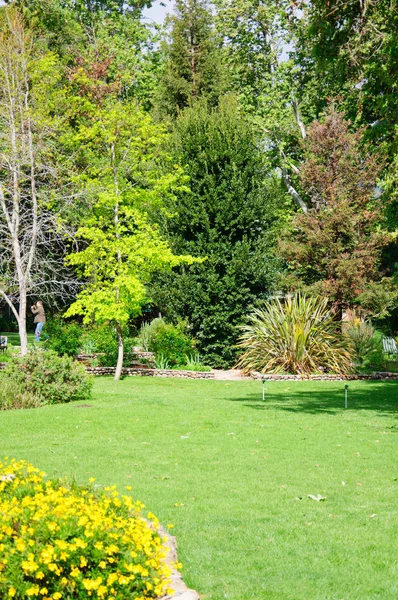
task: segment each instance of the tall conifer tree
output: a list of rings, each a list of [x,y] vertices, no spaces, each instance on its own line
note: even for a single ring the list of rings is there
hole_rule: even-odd
[[[205,95],[210,105],[215,105],[223,89],[224,75],[222,52],[214,27],[211,9],[206,0],[177,0],[174,14],[169,20],[170,31],[168,40],[164,45],[165,63],[160,95],[160,101],[161,109],[168,114],[175,115],[179,109],[183,109],[196,99]]]

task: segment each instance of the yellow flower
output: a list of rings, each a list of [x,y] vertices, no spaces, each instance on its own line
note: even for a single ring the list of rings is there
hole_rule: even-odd
[[[10,597],[14,597],[16,594],[16,589],[14,587],[10,587],[12,588],[9,588],[8,595]]]
[[[87,564],[87,559],[83,556],[81,556],[80,559],[80,568],[82,568],[86,566],[87,566],[88,562]]]
[[[55,592],[52,597],[54,600],[58,600],[62,598],[62,594],[58,592]]]

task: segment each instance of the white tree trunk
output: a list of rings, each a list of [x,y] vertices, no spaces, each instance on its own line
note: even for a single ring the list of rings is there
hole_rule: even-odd
[[[114,379],[116,380],[120,380],[121,375],[122,371],[124,356],[124,347],[122,330],[121,326],[117,323],[116,330],[117,328],[118,342],[118,356],[115,374]]]
[[[23,287],[20,291],[20,295],[19,302],[20,302],[19,309],[19,313],[18,324],[20,340],[21,352],[22,356],[26,355],[28,351],[28,345],[26,324],[27,302],[27,297],[26,288]]]

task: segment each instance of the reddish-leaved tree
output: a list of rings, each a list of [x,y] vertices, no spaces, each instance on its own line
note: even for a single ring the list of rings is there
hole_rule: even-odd
[[[380,268],[382,251],[390,238],[380,227],[382,200],[376,184],[378,175],[384,165],[381,155],[371,154],[367,146],[362,143],[362,131],[350,132],[350,122],[331,107],[324,121],[315,121],[309,128],[304,142],[304,160],[300,172],[300,181],[303,193],[307,200],[308,212],[294,215],[291,230],[280,243],[281,254],[287,260],[294,284],[328,296],[340,310],[358,301],[372,287],[388,285]]]

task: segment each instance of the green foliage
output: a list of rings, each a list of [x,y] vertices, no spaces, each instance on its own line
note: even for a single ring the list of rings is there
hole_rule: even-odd
[[[216,366],[231,365],[235,359],[236,326],[251,304],[258,299],[266,297],[278,282],[278,262],[274,255],[277,231],[284,220],[285,198],[278,179],[274,178],[258,144],[253,127],[243,118],[236,100],[232,98],[225,98],[218,109],[209,109],[204,102],[182,112],[175,124],[171,150],[177,162],[185,166],[190,179],[190,193],[176,193],[176,200],[170,206],[171,217],[166,224],[174,251],[208,257],[203,264],[174,269],[172,274],[156,277],[152,290],[153,299],[170,319],[175,322],[182,318],[188,318],[192,333],[197,340],[199,350],[209,364]]]
[[[31,352],[23,357],[16,357],[7,364],[6,368],[1,374],[2,381],[7,387],[14,386],[18,394],[33,396],[39,400],[41,404],[54,404],[86,399],[90,397],[92,380],[85,372],[83,367],[67,356],[60,357],[53,350]]]
[[[221,45],[215,30],[212,13],[207,0],[177,0],[174,13],[168,20],[169,30],[169,40],[163,42],[164,65],[161,77],[158,101],[161,112],[176,116],[180,110],[188,106],[200,97],[205,97],[211,106],[216,105],[220,96],[226,87],[227,77],[227,72]]]
[[[151,329],[151,324],[149,323],[143,323],[140,328],[139,332],[139,336],[138,340],[144,352],[148,352],[149,350],[150,341]]]
[[[179,368],[183,369],[201,372],[206,372],[211,371],[211,367],[203,364],[199,352],[195,352],[184,357],[184,364]]]
[[[12,410],[34,408],[41,406],[42,402],[39,396],[32,392],[25,390],[23,385],[18,385],[16,382],[9,378],[2,377],[0,372],[0,410]]]
[[[60,317],[53,317],[47,321],[46,328],[46,332],[49,337],[45,342],[45,347],[56,352],[58,355],[65,355],[73,357],[78,354],[81,346],[83,331],[81,324],[74,322],[67,322]]]
[[[329,311],[327,298],[309,297],[298,294],[292,297],[287,297],[284,302],[276,299],[265,302],[261,308],[257,308],[249,315],[247,324],[240,327],[241,335],[238,347],[243,350],[237,365],[247,372],[256,371],[263,373],[289,373],[307,375],[321,371],[336,373],[346,373],[352,368],[352,358],[350,346],[339,331],[335,316]]]
[[[183,365],[187,355],[191,355],[195,347],[195,342],[186,332],[186,322],[181,322],[176,325],[167,322],[160,318],[156,318],[150,323],[149,342],[149,350],[155,353],[157,359],[167,361],[171,367]]]
[[[161,210],[164,199],[173,195],[175,189],[181,185],[181,169],[169,165],[169,171],[162,172],[159,166],[160,156],[166,164],[167,158],[159,149],[165,138],[164,128],[157,125],[133,103],[128,106],[119,101],[112,90],[105,91],[106,99],[98,105],[87,92],[87,85],[97,85],[83,72],[76,73],[75,84],[82,89],[76,101],[78,105],[85,94],[85,111],[89,110],[90,120],[83,115],[75,133],[65,137],[65,142],[75,147],[87,167],[80,178],[81,187],[91,199],[91,211],[77,231],[77,236],[84,241],[83,249],[68,256],[68,261],[86,281],[86,285],[66,312],[66,316],[83,315],[83,322],[115,323],[121,348],[122,331],[131,317],[139,314],[148,297],[146,287],[152,272],[185,262],[192,263],[194,259],[175,255],[157,227],[152,224],[148,214],[152,211]]]
[[[349,339],[354,352],[354,358],[360,370],[369,371],[398,371],[398,361],[391,360],[384,354],[382,342],[383,334],[374,329],[371,323],[359,319],[355,319],[343,324],[343,332]]]
[[[156,355],[155,362],[155,368],[161,370],[165,370],[170,369],[170,364],[169,359],[165,357],[162,353],[160,353]]]
[[[90,353],[98,354],[97,360],[99,365],[104,366],[115,366],[118,355],[118,339],[116,329],[107,323],[97,325],[93,325],[84,329],[81,349],[86,352],[83,348],[90,349]],[[128,336],[128,332],[126,328],[123,332],[124,344],[125,347],[123,361],[123,366],[130,366],[131,362],[134,358],[134,354],[132,349],[135,339]]]

